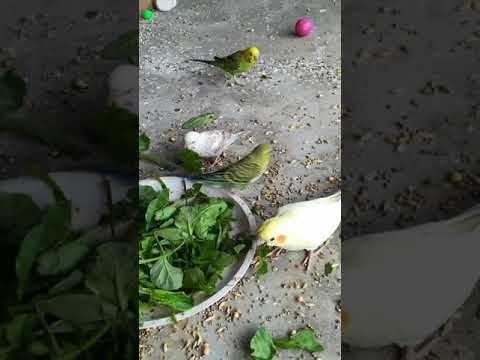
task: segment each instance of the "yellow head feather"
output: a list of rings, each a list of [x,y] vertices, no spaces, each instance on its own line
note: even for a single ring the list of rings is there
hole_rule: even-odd
[[[242,57],[243,57],[245,61],[249,62],[250,64],[254,64],[257,62],[260,52],[258,48],[254,47],[249,47],[243,51]]]
[[[277,246],[281,247],[285,243],[286,239],[286,235],[281,233],[279,226],[280,222],[278,218],[274,217],[265,221],[259,228],[257,231],[257,236],[260,241],[264,241],[270,246]]]

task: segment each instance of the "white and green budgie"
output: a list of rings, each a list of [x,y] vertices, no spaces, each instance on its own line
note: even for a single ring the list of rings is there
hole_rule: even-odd
[[[463,214],[450,220],[426,224],[407,229],[363,236],[344,242],[342,246],[342,341],[355,347],[372,348],[395,344],[403,348],[403,359],[422,359],[429,351],[434,342],[436,331],[442,330],[452,316],[466,300],[480,276],[480,205]]]
[[[297,251],[306,250],[308,253],[304,261],[304,264],[308,270],[311,258],[317,254],[318,250],[335,231],[340,224],[341,220],[341,191],[327,197],[285,205],[279,209],[276,216],[265,221],[259,228],[257,232],[258,240],[266,242],[267,245],[281,248],[290,251]]]

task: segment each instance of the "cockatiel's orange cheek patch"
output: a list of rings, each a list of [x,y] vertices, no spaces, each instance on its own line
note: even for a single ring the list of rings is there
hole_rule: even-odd
[[[286,235],[278,235],[277,237],[276,235],[275,241],[275,245],[279,246],[283,245],[286,241]]]

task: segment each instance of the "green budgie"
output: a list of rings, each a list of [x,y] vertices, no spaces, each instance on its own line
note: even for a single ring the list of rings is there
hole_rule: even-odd
[[[216,57],[212,60],[191,59],[194,61],[200,62],[212,65],[221,69],[234,77],[239,74],[250,71],[253,66],[257,61],[260,53],[258,48],[254,47],[249,47],[249,48],[242,50],[237,51],[234,53],[224,57]]]
[[[214,187],[231,188],[238,188],[242,189],[251,183],[259,179],[267,169],[269,164],[271,149],[271,144],[260,144],[252,152],[237,162],[222,170],[198,176],[187,177],[194,181],[198,181]]]

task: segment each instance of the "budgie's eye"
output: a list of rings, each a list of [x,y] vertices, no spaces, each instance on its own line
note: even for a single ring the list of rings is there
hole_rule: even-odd
[[[253,57],[253,53],[251,52],[248,54],[252,57]]]

